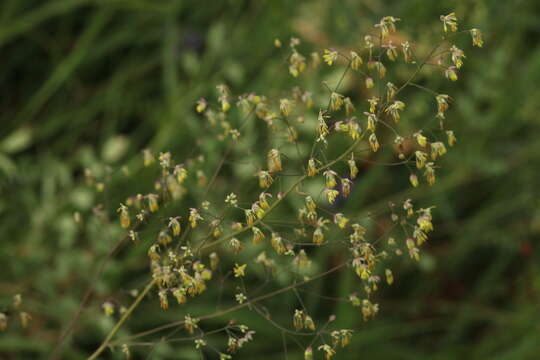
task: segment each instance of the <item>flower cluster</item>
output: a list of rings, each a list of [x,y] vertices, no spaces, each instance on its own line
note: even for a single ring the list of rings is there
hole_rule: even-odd
[[[292,77],[300,79],[308,72],[308,58],[312,69],[322,66],[342,67],[343,77],[361,84],[365,98],[360,100],[349,94],[340,81],[331,87],[326,84],[327,101],[318,101],[311,91],[297,86],[281,93],[279,99],[255,93],[241,94],[236,101],[227,85],[218,85],[215,99],[200,99],[195,105],[195,111],[206,120],[209,132],[228,148],[214,176],[207,177],[205,157],[176,164],[170,153],[161,153],[157,157],[149,150],[143,151],[143,166],[160,168],[159,177],[151,193],[128,197],[118,208],[120,224],[134,241],[140,239],[139,231],[157,217],[161,223],[157,235],[147,249],[153,282],[162,308],[168,310],[170,296],[180,305],[204,293],[219,275],[221,287],[234,282],[234,309],[247,308],[277,323],[255,303],[266,296],[254,297],[245,283],[262,268],[270,280],[279,270],[302,276],[305,284],[318,277],[307,277],[313,267],[314,255],[339,249],[343,264],[320,275],[324,276],[342,268],[349,268],[357,275],[356,290],[348,299],[354,308],[358,308],[359,318],[366,321],[378,315],[379,307],[374,298],[382,279],[391,286],[398,278],[387,264],[389,258],[408,254],[411,259],[419,260],[422,248],[433,229],[432,208],[415,207],[411,199],[405,199],[399,207],[392,203],[382,215],[390,225],[383,235],[374,230],[372,216],[362,216],[350,203],[355,183],[362,181],[363,164],[377,164],[377,154],[385,153],[394,159],[390,166],[402,166],[404,182],[418,188],[422,178],[429,186],[436,183],[436,171],[442,158],[457,141],[454,131],[444,126],[453,99],[415,83],[415,79],[424,67],[436,60],[442,75],[453,81],[458,80],[458,70],[464,66],[465,52],[449,41],[457,34],[458,22],[456,14],[441,15],[444,34],[443,41],[427,54],[418,54],[410,38],[393,36],[401,19],[386,15],[374,27],[374,33],[365,35],[363,46],[345,52],[335,49],[326,49],[321,53],[301,54],[299,38],[291,38],[287,58],[288,71]],[[255,195],[226,186],[213,197],[207,196],[219,180],[221,166],[230,163],[229,150],[244,149],[254,141],[244,138],[248,121],[259,122],[267,131],[266,140],[240,156],[250,160],[250,184],[243,189],[258,189]],[[305,348],[304,359],[313,359],[313,348],[317,349],[330,360],[339,348],[349,345],[353,331],[346,329],[327,330],[334,318],[325,325],[317,324],[303,305],[292,314],[292,332],[317,332],[322,343]],[[404,88],[428,92],[436,105],[431,117],[439,122],[438,130],[415,124],[408,111]],[[219,359],[228,359],[253,338],[254,332],[230,323],[222,331],[228,334],[227,351],[219,353]],[[182,324],[190,335],[201,334],[194,342],[197,349],[208,347],[199,319],[187,315]],[[413,75],[400,83],[388,80],[393,64],[401,61],[411,68]],[[473,28],[470,32],[474,46],[482,47],[483,43],[480,31]],[[283,220],[275,215],[277,207],[286,214]],[[109,304],[103,310],[111,315],[115,307]],[[298,288],[300,282],[293,282],[285,291]],[[182,203],[179,210],[168,203]],[[275,46],[281,48],[282,42],[276,39]],[[188,206],[182,201],[190,194]],[[288,325],[276,325],[282,330]]]

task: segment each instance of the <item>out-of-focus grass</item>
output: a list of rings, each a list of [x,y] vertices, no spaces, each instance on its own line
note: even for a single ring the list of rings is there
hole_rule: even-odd
[[[458,85],[451,85],[455,99],[450,118],[460,144],[446,159],[452,170],[440,169],[440,183],[432,189],[418,191],[413,195],[436,205],[436,235],[420,264],[395,264],[396,284],[379,295],[382,309],[379,319],[364,325],[348,304],[317,298],[317,294],[347,297],[353,278],[346,275],[336,279],[306,288],[306,296],[322,317],[336,312],[341,326],[358,328],[353,347],[343,358],[406,359],[453,359],[459,356],[474,359],[534,359],[539,352],[538,303],[540,287],[537,240],[540,229],[538,170],[540,160],[538,84],[540,80],[540,10],[535,1],[414,1],[381,3],[369,1],[317,2],[232,1],[214,2],[176,1],[57,1],[5,0],[0,3],[0,96],[1,246],[0,302],[7,305],[12,294],[22,292],[35,321],[27,331],[11,330],[0,337],[0,353],[8,359],[44,357],[75,310],[99,258],[104,256],[119,235],[117,227],[88,222],[83,231],[72,221],[72,212],[90,213],[95,202],[102,202],[110,211],[126,195],[140,190],[136,186],[119,195],[109,192],[97,196],[80,183],[84,166],[105,175],[107,163],[118,177],[121,164],[136,168],[134,157],[144,146],[188,156],[196,146],[213,146],[215,163],[220,156],[221,146],[199,143],[205,131],[192,109],[197,98],[213,93],[215,84],[225,81],[237,92],[273,90],[289,83],[281,55],[271,45],[274,38],[302,37],[314,48],[359,46],[362,35],[381,15],[401,17],[403,33],[423,39],[433,38],[431,31],[440,14],[456,11],[466,27],[474,23],[486,33],[485,50],[470,52]],[[384,206],[387,200],[409,196],[395,193],[386,168],[374,167],[366,170],[354,199],[344,205],[350,210]],[[134,259],[143,255],[135,250],[113,262],[97,285],[96,303],[108,294],[124,292],[141,284],[143,277]],[[237,319],[249,321],[264,341],[255,341],[238,357],[284,358],[280,334],[250,313],[238,313]],[[106,317],[84,317],[64,357],[78,359],[94,348],[112,323]],[[165,321],[170,315],[158,311],[155,303],[142,307],[143,318],[133,318],[132,331],[142,330]],[[164,344],[153,351],[153,358],[194,357],[182,348]],[[419,114],[434,105],[423,95],[410,94],[409,109]],[[432,89],[448,85],[445,79],[437,76],[419,80]],[[192,313],[212,312],[215,302],[190,304]],[[274,301],[293,306],[296,298],[288,294]],[[130,278],[124,278],[123,266],[132,266],[135,272]],[[289,314],[285,312],[275,319],[287,324]],[[297,355],[296,348],[289,348],[289,359]],[[355,93],[353,82],[347,90]]]

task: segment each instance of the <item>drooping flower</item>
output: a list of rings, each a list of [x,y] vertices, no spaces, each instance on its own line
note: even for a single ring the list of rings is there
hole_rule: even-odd
[[[336,61],[338,56],[338,52],[333,50],[325,49],[324,52],[323,56],[323,60],[330,66]]]
[[[358,70],[360,66],[361,66],[363,62],[361,57],[356,53],[356,52],[352,51],[350,53],[350,65],[353,70]]]
[[[275,149],[271,149],[268,153],[267,158],[268,171],[271,173],[276,172],[278,172],[282,170],[282,166],[281,157],[279,150]]]
[[[445,33],[447,32],[449,27],[451,32],[456,32],[458,28],[457,19],[457,18],[454,12],[451,13],[447,15],[442,15],[441,14],[440,19],[443,23],[443,28]]]
[[[483,45],[483,41],[482,34],[479,29],[474,28],[470,30],[473,46],[482,47]]]

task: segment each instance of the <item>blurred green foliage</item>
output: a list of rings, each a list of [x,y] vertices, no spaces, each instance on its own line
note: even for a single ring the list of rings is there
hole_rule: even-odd
[[[80,226],[73,221],[73,212],[91,214],[96,203],[102,203],[110,216],[123,197],[144,190],[134,180],[126,190],[122,182],[100,194],[89,190],[83,183],[83,168],[90,168],[100,176],[122,179],[122,165],[137,173],[141,148],[171,151],[176,157],[191,156],[195,147],[209,154],[209,163],[218,163],[223,146],[203,141],[206,129],[193,110],[196,99],[214,93],[216,83],[227,82],[236,93],[273,91],[292,84],[281,54],[272,46],[273,38],[301,37],[310,49],[359,46],[362,35],[383,15],[402,17],[401,30],[422,43],[434,38],[439,15],[455,11],[465,27],[477,26],[485,33],[486,45],[482,51],[471,51],[456,86],[439,76],[420,78],[422,85],[436,89],[449,85],[455,104],[449,116],[459,144],[446,161],[452,170],[442,169],[438,186],[414,192],[414,197],[436,204],[436,233],[419,265],[408,262],[396,264],[396,285],[378,294],[382,310],[377,320],[366,323],[345,304],[312,296],[309,300],[322,317],[336,312],[340,326],[357,329],[351,348],[339,358],[402,359],[537,359],[540,353],[540,281],[538,245],[540,230],[540,140],[540,101],[540,4],[536,1],[457,0],[453,1],[245,1],[50,0],[3,0],[0,4],[0,187],[1,248],[0,306],[8,306],[14,293],[21,293],[34,321],[26,331],[12,327],[0,336],[1,359],[45,358],[78,306],[97,267],[121,234],[112,217],[107,225],[91,219]],[[110,318],[93,315],[107,296],[121,296],[146,280],[144,250],[123,251],[109,263],[103,277],[96,282],[96,296],[61,358],[78,360],[94,350],[113,323]],[[359,195],[346,207],[362,209],[404,196],[387,168],[367,169]],[[250,344],[237,358],[284,358],[281,335],[249,312],[240,312],[234,317],[251,325],[261,340]],[[174,314],[160,312],[154,302],[142,307],[123,334],[143,330],[170,320]],[[347,296],[353,279],[346,274],[308,289],[316,294]],[[162,344],[154,348],[150,358],[198,358],[186,347]],[[408,107],[419,115],[432,105],[423,94],[409,94]],[[213,312],[216,303],[193,302],[191,313]],[[293,306],[294,295],[285,295],[270,302]],[[299,358],[298,348],[289,348],[289,359]],[[278,319],[288,321],[286,310]],[[355,84],[345,85],[353,92]]]

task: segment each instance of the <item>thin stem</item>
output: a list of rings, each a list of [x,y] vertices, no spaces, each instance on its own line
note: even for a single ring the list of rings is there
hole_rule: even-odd
[[[128,309],[122,316],[118,322],[110,332],[102,343],[98,348],[87,360],[93,360],[97,358],[106,348],[109,344],[112,338],[121,327],[126,320],[129,316],[154,286],[157,282],[154,280],[152,280],[139,295]]]
[[[196,318],[200,321],[220,317],[227,314],[249,306],[253,304],[272,297],[308,283],[333,273],[347,265],[347,261],[332,268],[309,279],[299,282],[254,298],[246,302],[218,312],[208,315],[206,315]],[[168,329],[174,327],[183,325],[185,321],[177,321],[167,324],[121,339],[114,341],[109,344],[114,345],[125,343],[127,341],[135,339]]]
[[[248,230],[259,223],[281,203],[297,186],[307,178],[307,175],[303,175],[287,190],[286,190],[282,197],[274,202],[265,212],[264,216],[254,221],[252,225],[243,228],[229,234],[220,239],[216,240],[201,247],[201,250],[206,249],[213,246],[223,242],[231,239]],[[332,166],[336,163],[340,161],[352,152],[357,145],[361,142],[363,136],[362,136],[354,142],[343,154],[318,169],[318,173],[319,172],[323,171]]]

